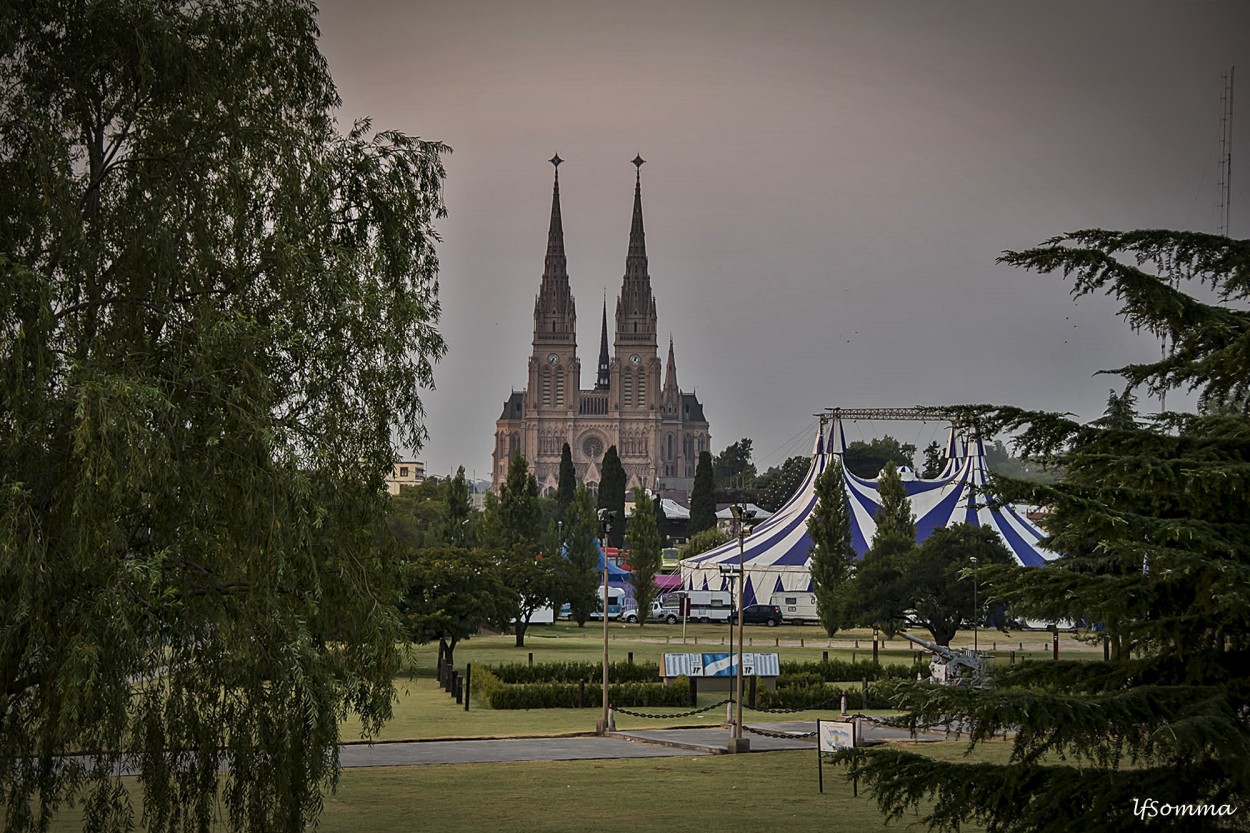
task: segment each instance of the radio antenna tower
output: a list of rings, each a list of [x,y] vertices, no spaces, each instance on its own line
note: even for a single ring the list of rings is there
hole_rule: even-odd
[[[1219,196],[1219,214],[1217,234],[1224,236],[1230,236],[1231,200],[1231,169],[1234,83],[1235,66],[1229,68],[1228,72],[1221,75],[1223,84],[1222,101],[1220,147]]]

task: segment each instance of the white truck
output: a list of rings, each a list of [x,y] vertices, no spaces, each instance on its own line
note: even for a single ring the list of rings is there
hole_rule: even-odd
[[[771,594],[770,603],[780,607],[785,621],[794,624],[819,623],[819,618],[817,611],[815,593],[803,591],[790,591]]]

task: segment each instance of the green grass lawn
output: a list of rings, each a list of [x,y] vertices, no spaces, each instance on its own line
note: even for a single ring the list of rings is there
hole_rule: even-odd
[[[468,712],[438,687],[433,678],[437,652],[436,645],[413,646],[410,675],[398,679],[394,717],[383,729],[377,740],[516,736],[592,732],[601,713],[597,689],[587,691],[587,699],[596,705],[585,709],[514,710],[494,711],[473,700]],[[531,653],[535,662],[598,662],[602,655],[602,625],[598,622],[581,629],[565,622],[530,627],[524,648],[516,648],[514,636],[479,635],[456,646],[455,668],[463,670],[466,664],[494,666],[528,662]],[[729,651],[727,625],[688,625],[683,646],[681,625],[650,624],[643,626],[609,623],[609,660],[625,662],[631,652],[636,662],[661,662],[664,653]],[[819,661],[827,650],[831,659],[871,659],[871,632],[863,630],[840,632],[832,641],[817,628],[798,626],[746,626],[747,650],[778,653],[782,661]],[[996,641],[1000,647],[995,662],[1009,662],[1009,650],[1017,650],[1017,657],[1049,658],[1049,634],[1012,635],[1011,643],[999,632],[983,632],[979,641],[983,649],[990,650]],[[697,716],[667,720],[653,720],[617,715],[617,728],[654,728],[669,725],[718,725],[726,719],[723,708]],[[886,642],[879,655],[884,664],[911,664],[916,655],[910,644],[900,638]],[[1101,659],[1101,648],[1082,645],[1065,636],[1061,656]],[[360,740],[360,723],[350,718],[342,727],[344,741]],[[786,719],[812,720],[830,715],[829,711],[794,714]],[[701,693],[700,707],[719,701],[724,693]],[[778,718],[748,711],[748,722],[767,722]],[[953,645],[971,644],[971,633],[958,635]],[[677,709],[637,709],[670,714]],[[1022,640],[1029,650],[1022,655],[1017,647]]]

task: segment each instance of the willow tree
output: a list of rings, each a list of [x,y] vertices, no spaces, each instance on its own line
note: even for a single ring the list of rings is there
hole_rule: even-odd
[[[395,460],[391,437],[414,449],[424,440],[419,390],[431,384],[432,364],[446,349],[439,333],[433,221],[442,215],[443,146],[358,123],[342,133],[332,115],[340,102],[317,43],[313,5],[299,0],[168,2],[152,0],[14,0],[0,16],[0,470],[0,799],[8,831],[43,829],[71,793],[83,801],[88,830],[128,830],[142,813],[150,830],[203,829],[223,818],[233,830],[305,829],[317,819],[322,789],[336,780],[338,725],[352,711],[370,734],[389,716],[397,667],[396,562],[385,522],[384,478]],[[143,797],[130,798],[115,772],[137,771]]]
[[[1171,231],[1108,232],[1082,231],[1003,258],[1007,263],[1075,278],[1074,295],[1114,294],[1129,325],[1165,339],[1168,349],[1161,358],[1117,369],[1128,391],[1141,385],[1154,395],[1179,388],[1202,393],[1199,413],[1162,413],[1146,419],[1113,418],[1082,425],[1066,415],[999,408],[982,412],[990,429],[1017,429],[1023,451],[1066,472],[1057,485],[996,480],[1001,498],[1050,505],[1047,546],[1065,555],[1045,569],[989,568],[976,571],[981,585],[1020,616],[1098,623],[1109,641],[1110,662],[1031,662],[999,670],[987,690],[902,687],[895,696],[912,724],[952,720],[966,726],[973,746],[1005,731],[1014,732],[1009,762],[938,762],[897,749],[848,753],[852,774],[869,783],[885,813],[896,816],[923,803],[930,829],[948,830],[976,821],[993,831],[1137,830],[1150,821],[1182,829],[1243,829],[1250,798],[1250,686],[1244,669],[1250,666],[1250,411],[1246,395],[1250,377],[1250,241]],[[1205,284],[1202,300],[1182,290],[1187,283]]]

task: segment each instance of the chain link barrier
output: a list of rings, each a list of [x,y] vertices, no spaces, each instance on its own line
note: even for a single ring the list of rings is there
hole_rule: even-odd
[[[707,712],[733,702],[733,699],[727,699],[706,707],[680,713],[668,714],[650,714],[642,713],[614,706],[609,706],[615,713],[628,715],[646,719],[665,719],[687,717]]]
[[[774,732],[756,728],[743,724],[743,730],[757,735],[785,740],[815,737],[818,733],[815,731],[799,733],[795,732]]]
[[[821,702],[799,708],[768,708],[752,706],[744,703],[744,707],[750,710],[759,712],[777,714],[788,714],[820,709],[836,702],[840,703],[842,695],[838,694],[831,697]]]

